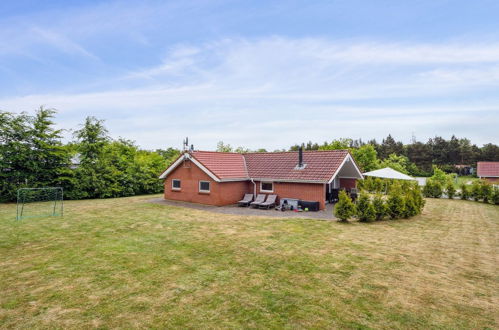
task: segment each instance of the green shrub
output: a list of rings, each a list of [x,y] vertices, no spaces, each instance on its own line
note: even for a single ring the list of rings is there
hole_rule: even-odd
[[[473,183],[471,186],[471,190],[470,194],[473,199],[473,200],[478,201],[482,199],[482,190],[481,183],[477,180],[473,182]]]
[[[418,211],[417,214],[420,214],[425,204],[425,200],[423,198],[421,190],[418,184],[416,183],[410,191],[410,193],[416,206]]]
[[[460,194],[460,198],[463,200],[468,200],[470,197],[470,192],[467,185],[464,182],[460,187],[461,191]]]
[[[483,202],[488,203],[491,198],[492,200],[492,187],[488,182],[481,180],[480,186],[481,184],[481,189],[480,196],[481,194],[481,199],[483,199]]]
[[[350,218],[355,215],[355,206],[345,191],[340,191],[339,196],[339,200],[334,209],[334,215],[342,221],[346,222]]]
[[[386,186],[385,181],[380,178],[375,178],[374,183],[374,189],[373,189],[376,193],[380,193],[385,191],[386,190]]]
[[[453,199],[453,198],[456,194],[456,190],[453,183],[448,183],[446,189],[446,193],[449,199]]]
[[[499,205],[499,187],[495,186],[492,192],[492,195],[491,202],[496,205]]]
[[[420,213],[420,210],[418,206],[417,206],[413,196],[410,192],[409,194],[406,194],[405,198],[405,202],[404,217],[406,218],[414,216]]]
[[[388,213],[391,218],[394,219],[402,217],[405,215],[405,200],[402,193],[400,186],[394,184],[388,197],[387,201]]]
[[[430,178],[429,178],[426,183],[426,184],[423,189],[423,193],[425,197],[439,198],[442,196],[443,192],[442,186],[440,182],[439,181],[435,181]]]
[[[366,194],[361,194],[361,195],[357,201],[356,210],[356,214],[359,221],[366,222],[370,222],[375,220],[376,218],[376,214],[375,209],[369,198]]]
[[[452,175],[447,174],[436,166],[433,166],[433,170],[434,172],[431,178],[430,178],[433,182],[437,182],[440,183],[441,186],[446,186],[451,183],[452,183],[453,179],[454,176]]]
[[[387,206],[382,197],[379,194],[374,197],[372,204],[374,208],[375,212],[375,219],[379,221],[383,219],[384,217],[388,215],[388,213]]]

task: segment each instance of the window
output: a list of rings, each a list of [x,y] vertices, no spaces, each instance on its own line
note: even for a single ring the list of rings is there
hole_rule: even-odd
[[[210,182],[208,181],[199,181],[199,192],[209,193],[210,191]]]
[[[260,185],[260,191],[265,192],[273,192],[273,183],[271,182],[261,182]]]
[[[180,190],[181,188],[181,180],[177,179],[173,179],[172,182],[172,189],[175,190]]]

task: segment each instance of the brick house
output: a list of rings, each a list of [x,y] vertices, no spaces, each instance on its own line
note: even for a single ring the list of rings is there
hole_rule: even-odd
[[[491,183],[498,184],[499,184],[499,162],[478,162],[477,165],[477,175],[478,177],[487,181]]]
[[[164,180],[164,199],[183,201],[220,206],[233,204],[240,200],[245,193],[263,194],[274,194],[281,198],[293,198],[310,201],[319,201],[321,210],[325,208],[327,197],[331,190],[342,188],[348,189],[356,187],[356,180],[363,178],[360,170],[350,153],[345,150],[330,150],[326,151],[312,151],[257,153],[231,153],[204,151],[186,151],[161,174],[160,179]]]

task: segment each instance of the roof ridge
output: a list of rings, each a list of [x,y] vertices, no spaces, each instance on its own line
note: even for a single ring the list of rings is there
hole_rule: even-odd
[[[295,150],[297,151],[277,151],[257,152],[258,151],[252,152],[246,152],[242,153],[236,152],[214,151],[206,150],[194,150],[193,153],[199,152],[206,153],[227,154],[243,155],[252,154],[276,154],[291,153],[295,153],[299,151]],[[304,153],[323,152],[335,152],[340,151],[349,152],[349,150],[347,149],[333,149],[331,150],[303,150]]]
[[[199,150],[195,150],[193,151],[194,153],[197,152],[209,153],[226,154],[234,154],[241,155],[244,153],[234,152],[225,152],[215,151]]]

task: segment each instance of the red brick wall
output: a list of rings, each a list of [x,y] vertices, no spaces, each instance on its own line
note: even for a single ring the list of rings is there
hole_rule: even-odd
[[[280,198],[286,197],[289,198],[293,198],[310,201],[319,201],[321,210],[325,208],[325,202],[326,186],[323,184],[301,183],[284,183],[274,182],[273,193],[263,192],[261,193],[268,194],[276,194]],[[257,193],[260,193],[260,182],[256,181],[257,187]]]
[[[227,182],[219,183],[213,180],[205,173],[194,164],[187,160],[183,165],[179,165],[172,173],[170,173],[164,183],[164,198],[167,199],[205,204],[221,206],[235,203],[242,199],[243,195],[248,191],[248,182]],[[210,181],[210,193],[199,193],[199,181]],[[181,190],[172,190],[172,179],[181,179]]]
[[[490,183],[496,184],[499,183],[499,178],[493,177],[485,177],[487,178],[482,178],[486,181]]]
[[[356,179],[342,178],[340,178],[340,188],[347,188],[345,189],[355,188],[356,186]]]
[[[248,181],[228,182],[216,182],[194,164],[187,160],[184,165],[180,165],[171,173],[168,176],[164,183],[164,198],[166,199],[221,206],[226,205],[233,204],[242,199],[244,193],[253,193],[253,183]],[[319,201],[321,210],[325,208],[325,198],[326,186],[323,184],[301,183],[284,183],[274,182],[274,193],[280,197],[284,197],[293,198],[310,201]],[[210,181],[210,193],[199,193],[199,181]],[[181,190],[177,191],[172,189],[172,179],[181,179]],[[256,182],[257,193],[260,193],[260,182]],[[266,195],[271,193],[263,192]],[[355,180],[352,179],[355,186]]]
[[[248,181],[239,181],[237,182],[223,182],[218,184],[220,189],[217,204],[215,205],[225,205],[234,204],[243,198],[245,193],[253,193],[253,188],[248,185],[252,184]]]

